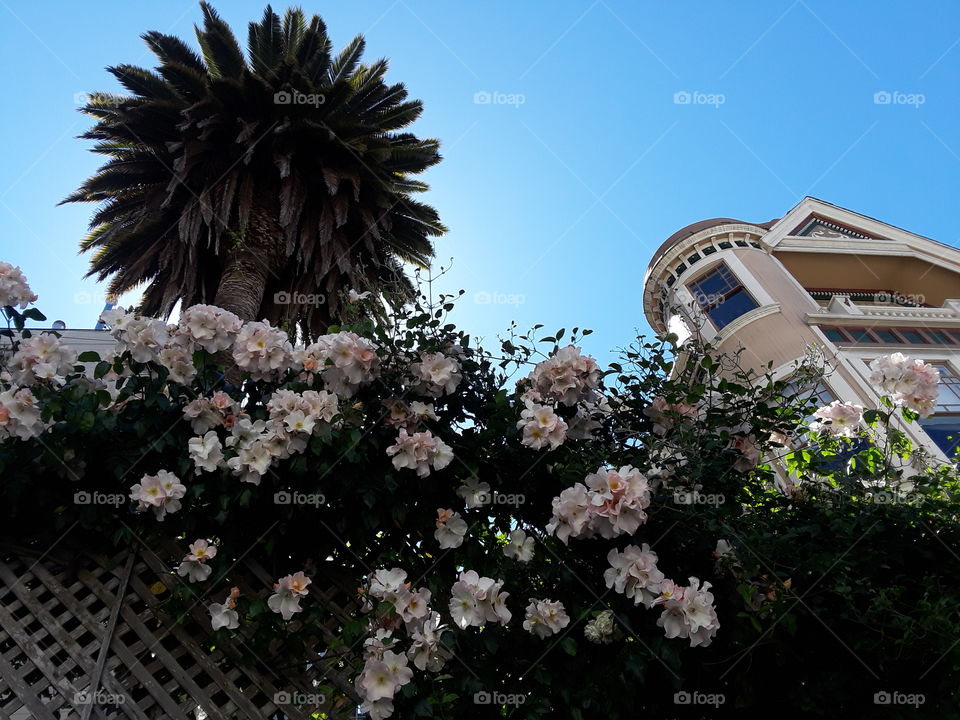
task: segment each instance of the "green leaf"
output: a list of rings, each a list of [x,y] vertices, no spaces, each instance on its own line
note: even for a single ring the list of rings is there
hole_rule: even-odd
[[[94,351],[86,351],[79,354],[77,358],[79,362],[87,363],[88,362],[100,362],[101,359],[99,354]]]

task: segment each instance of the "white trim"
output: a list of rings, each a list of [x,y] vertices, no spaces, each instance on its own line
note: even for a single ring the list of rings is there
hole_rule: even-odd
[[[726,341],[749,324],[757,320],[770,315],[779,313],[781,309],[780,303],[772,303],[774,304],[762,305],[740,316],[726,326],[716,334],[715,339],[716,343],[722,343]]]
[[[667,288],[668,293],[674,293],[676,288],[689,282],[686,277],[693,277],[716,261],[731,256],[737,250],[756,250],[769,255],[769,250],[763,246],[763,236],[766,230],[760,227],[744,223],[727,223],[706,228],[676,243],[658,259],[654,265],[648,267],[644,277],[642,301],[645,316],[656,331],[661,322],[665,326],[665,318],[659,318],[659,296],[662,289]],[[686,259],[690,253],[700,254],[700,261],[692,266]],[[675,269],[681,264],[687,265],[683,273],[675,274]],[[669,287],[665,284],[668,278],[674,278],[674,285]],[[718,247],[723,242],[730,242],[731,248]],[[711,246],[715,252],[705,255],[704,250]],[[737,245],[737,241],[747,243],[743,246]],[[755,247],[749,243],[754,243],[761,247]]]
[[[677,282],[671,290],[677,303],[691,309],[693,324],[703,328],[710,328],[716,337],[726,338],[732,333],[742,328],[751,321],[778,311],[780,306],[736,255],[732,253],[732,249],[711,256],[711,262],[698,269],[698,273],[681,282]],[[689,284],[693,283],[716,269],[721,264],[725,264],[738,282],[750,295],[757,307],[740,316],[721,329],[717,327],[696,301],[690,293]],[[757,311],[767,308],[765,312],[757,315]],[[744,322],[740,322],[745,318],[752,318]]]
[[[865,404],[869,403],[870,407],[879,407],[879,395],[869,381],[869,362],[878,357],[899,351],[890,347],[853,348],[843,347],[837,355],[837,360],[844,363],[868,390],[864,396]],[[914,347],[909,348],[908,357],[921,359],[925,362],[946,363],[956,373],[960,374],[960,352],[947,346],[926,348]],[[945,462],[950,460],[929,436],[919,423],[909,423],[901,427],[915,444],[922,446],[929,453]]]
[[[775,224],[762,239],[774,252],[808,252],[917,257],[960,274],[960,250],[948,245],[811,197],[806,197]],[[857,229],[872,238],[864,240],[848,237],[831,239],[789,235],[810,215],[816,215],[826,220]]]

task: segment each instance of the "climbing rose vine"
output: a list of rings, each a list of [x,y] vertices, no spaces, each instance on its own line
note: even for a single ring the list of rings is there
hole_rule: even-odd
[[[743,614],[759,624],[786,586],[751,595],[763,582],[759,568],[748,572],[728,534],[758,496],[796,503],[829,476],[798,451],[838,454],[862,439],[889,460],[905,446],[895,422],[931,414],[937,391],[937,369],[898,354],[873,361],[870,378],[882,403],[872,411],[842,400],[814,409],[786,396],[787,381],[761,382],[711,358],[708,347],[675,348],[669,338],[632,346],[606,371],[578,345],[589,332],[510,335],[488,352],[448,321],[454,297],[422,298],[406,312],[372,323],[374,297],[351,298],[354,320],[304,344],[267,321],[241,322],[234,314],[208,304],[185,308],[174,325],[118,308],[103,313],[114,345],[108,352],[78,354],[53,331],[25,328],[44,317],[29,305],[36,299],[20,269],[0,262],[0,304],[8,321],[0,382],[0,467],[4,468],[3,503],[14,517],[48,518],[55,533],[72,526],[94,547],[146,545],[169,561],[172,608],[202,598],[215,637],[238,636],[253,654],[281,650],[304,668],[338,667],[353,683],[329,688],[373,718],[388,718],[401,708],[457,708],[494,679],[471,670],[492,655],[531,699],[524,712],[548,718],[557,705],[542,669],[554,656],[614,647],[622,662],[655,670],[686,652],[707,652]],[[272,590],[250,591],[237,565],[248,556],[275,570]],[[71,504],[76,492],[119,493],[128,501],[111,505]],[[697,377],[676,372],[670,357],[680,351],[701,366]],[[880,487],[888,465],[874,459],[862,488]],[[345,598],[343,613],[333,616],[323,597],[332,584]],[[815,383],[823,369],[807,362],[790,377]],[[12,521],[11,532],[37,533],[36,526]],[[767,459],[776,455],[791,471],[777,471]]]

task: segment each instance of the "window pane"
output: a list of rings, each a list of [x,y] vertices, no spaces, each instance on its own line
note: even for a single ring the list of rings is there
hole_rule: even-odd
[[[854,342],[863,343],[871,343],[875,342],[866,329],[862,328],[847,328],[847,332],[852,336]]]
[[[844,474],[853,456],[867,449],[870,445],[869,439],[863,437],[859,437],[854,440],[849,448],[841,449],[833,458],[825,460],[823,466],[825,471],[835,473]]]
[[[940,381],[938,385],[938,400],[935,408],[935,412],[960,412],[960,377],[954,372],[950,366],[944,363],[933,363],[940,373]]]
[[[737,290],[709,311],[708,314],[716,327],[721,329],[740,316],[757,307],[757,305],[749,294],[741,288]]]
[[[714,271],[690,285],[695,296],[699,296],[697,300],[704,304],[703,297],[724,294],[727,290],[731,289],[730,284],[720,271]]]
[[[904,329],[900,331],[908,343],[919,344],[923,344],[927,342],[921,333],[915,330],[908,329]]]
[[[834,328],[823,329],[825,336],[830,340],[834,342],[843,342],[847,341],[845,334],[841,330]]]
[[[938,330],[927,330],[927,335],[933,339],[933,341],[939,344],[949,344],[950,341],[946,334]]]
[[[901,342],[893,331],[886,329],[875,329],[874,332],[883,343],[896,344]]]
[[[948,458],[952,458],[960,444],[960,415],[942,415],[918,420],[920,424],[938,447],[946,454]]]

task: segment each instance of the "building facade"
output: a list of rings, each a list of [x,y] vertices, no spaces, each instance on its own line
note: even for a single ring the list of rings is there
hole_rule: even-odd
[[[811,345],[820,346],[835,369],[817,391],[826,402],[836,398],[875,408],[879,398],[868,382],[868,363],[878,356],[899,352],[937,365],[941,376],[940,395],[934,415],[907,429],[914,441],[945,462],[960,445],[960,250],[808,196],[780,219],[755,224],[729,218],[708,219],[685,227],[663,242],[651,261],[644,282],[644,313],[656,332],[674,332],[683,339],[697,332],[723,352],[742,350],[741,364],[758,371],[772,361],[775,377],[787,377]]]

